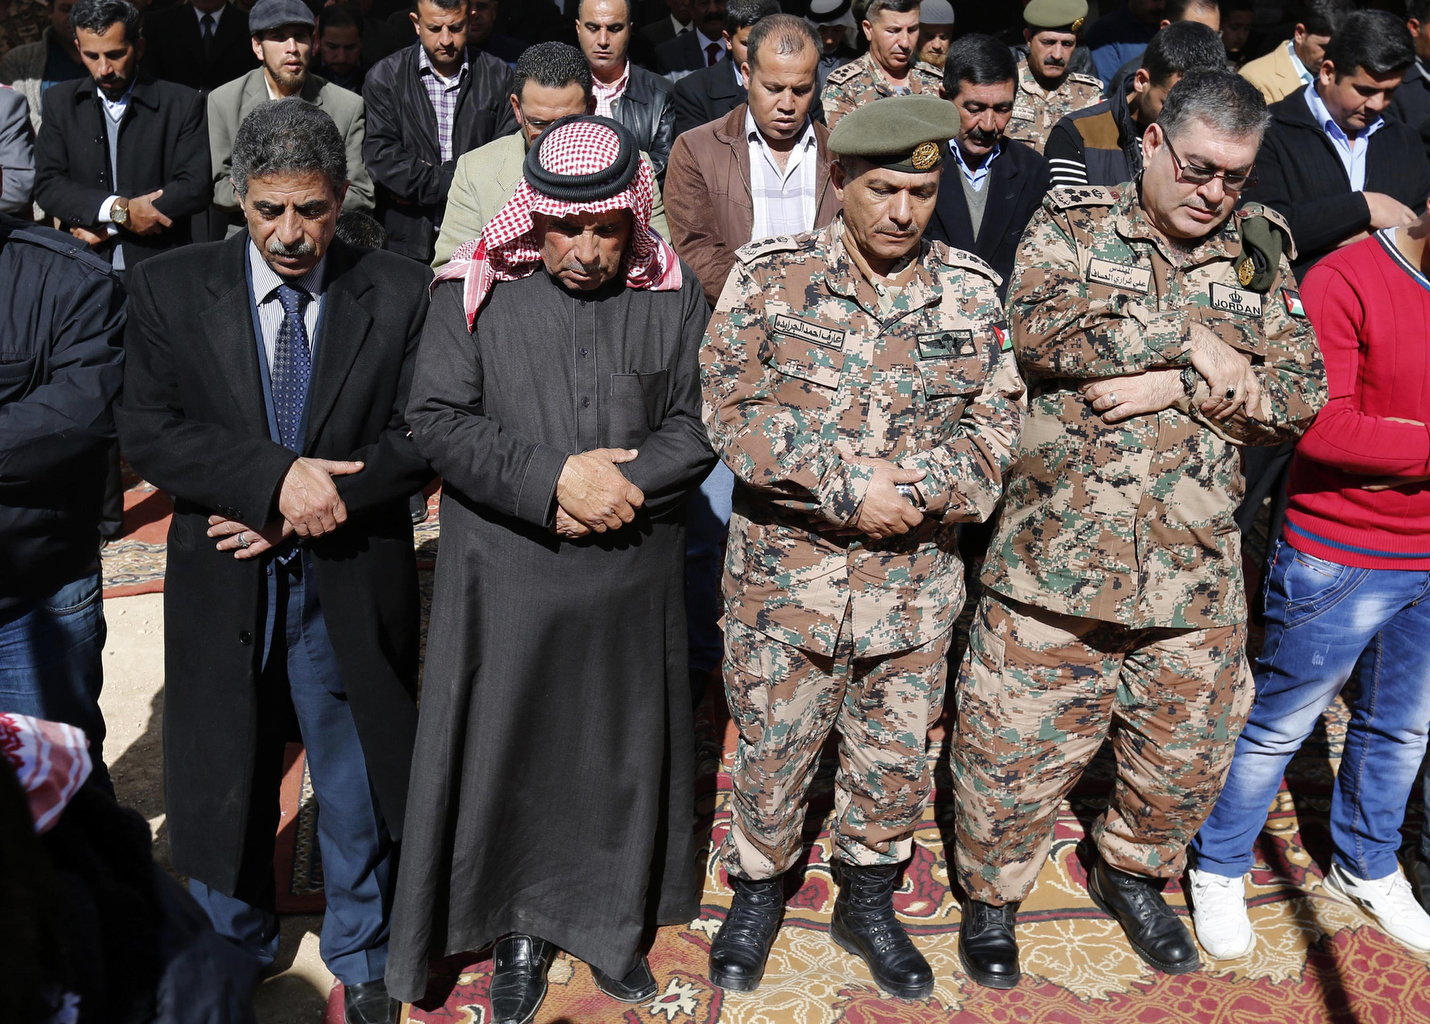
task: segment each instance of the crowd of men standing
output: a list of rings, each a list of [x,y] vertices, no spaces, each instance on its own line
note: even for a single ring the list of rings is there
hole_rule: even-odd
[[[491,1021],[524,1024],[538,1012],[556,949],[582,960],[613,1000],[649,1002],[662,987],[646,958],[654,927],[700,916],[691,704],[718,686],[737,726],[731,811],[715,847],[734,898],[710,946],[709,981],[734,993],[759,987],[801,850],[806,798],[827,739],[839,736],[833,832],[839,889],[829,933],[894,997],[927,999],[935,974],[896,916],[893,897],[931,790],[926,736],[951,689],[960,965],[982,986],[1018,985],[1017,912],[1047,857],[1055,813],[1105,739],[1119,762],[1109,806],[1092,826],[1089,894],[1152,969],[1181,974],[1252,948],[1242,880],[1286,763],[1342,688],[1354,711],[1330,814],[1335,853],[1323,886],[1409,948],[1430,952],[1430,834],[1400,859],[1400,830],[1430,732],[1423,598],[1430,589],[1430,369],[1419,343],[1430,315],[1430,1],[1409,0],[1404,16],[1309,0],[1258,26],[1251,0],[1134,0],[1092,21],[1086,0],[1029,0],[1012,26],[939,0],[367,0],[344,4],[51,0],[37,37],[0,55],[0,644],[0,807],[7,859],[35,866],[37,899],[10,907],[34,984],[0,994],[5,1020],[251,1020],[251,990],[278,952],[272,857],[284,743],[301,738],[316,795],[327,907],[320,946],[352,1024],[388,1022],[425,991],[430,960],[492,947]],[[115,805],[103,754],[101,545],[122,523],[119,455],[174,502],[165,584],[165,797],[171,858],[188,895],[152,869],[146,832]],[[440,478],[442,534],[418,711],[419,602],[412,530]],[[1196,940],[1161,898],[1166,880],[1185,877]],[[950,663],[954,620],[976,599],[968,648]],[[1259,659],[1246,655],[1251,615],[1266,625]],[[78,950],[117,967],[85,972]]]

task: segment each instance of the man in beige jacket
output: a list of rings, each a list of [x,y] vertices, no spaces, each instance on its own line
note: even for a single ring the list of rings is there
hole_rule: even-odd
[[[226,235],[236,234],[244,222],[230,176],[233,140],[241,122],[256,107],[265,101],[297,96],[328,113],[344,137],[350,183],[342,209],[368,211],[374,208],[374,186],[361,158],[366,125],[363,98],[308,71],[313,55],[313,16],[302,0],[258,0],[248,15],[254,53],[264,63],[247,74],[214,90],[206,100],[214,187],[214,204],[227,221]]]
[[[510,101],[520,128],[517,134],[501,137],[458,158],[432,262],[434,270],[446,265],[456,247],[480,235],[484,227],[510,199],[522,177],[524,163],[529,146],[545,129],[564,116],[592,114],[594,105],[590,67],[581,51],[565,43],[549,42],[529,46],[515,64]],[[666,239],[670,234],[659,184],[655,184],[650,227]]]
[[[1357,7],[1351,0],[1306,0],[1300,21],[1294,27],[1292,39],[1280,44],[1269,53],[1245,64],[1239,73],[1260,90],[1269,105],[1310,85],[1318,73],[1324,58],[1325,48],[1339,23]]]

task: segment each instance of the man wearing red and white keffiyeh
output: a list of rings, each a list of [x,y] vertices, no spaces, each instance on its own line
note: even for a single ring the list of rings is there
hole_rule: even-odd
[[[577,117],[556,121],[528,150],[521,184],[503,210],[439,273],[418,351],[405,418],[415,443],[444,481],[442,546],[436,575],[417,743],[424,752],[413,764],[385,984],[395,998],[420,999],[427,987],[429,959],[450,948],[494,947],[488,1020],[497,1024],[531,1021],[546,991],[548,969],[557,948],[589,964],[598,988],[616,1001],[648,1004],[665,985],[650,970],[648,924],[686,923],[700,912],[691,817],[694,757],[682,592],[686,500],[715,461],[701,417],[698,352],[710,314],[699,281],[649,225],[654,182],[632,132],[609,118]],[[590,1019],[616,1019],[622,1012],[613,1005]]]
[[[512,281],[528,276],[542,264],[542,244],[537,235],[535,214],[554,219],[628,209],[634,218],[623,261],[627,287],[663,291],[680,289],[682,279],[678,257],[668,243],[649,227],[655,185],[654,176],[617,123],[603,118],[580,117],[559,120],[529,149],[524,175],[512,198],[484,228],[481,237],[459,246],[448,263],[436,273],[434,283],[455,279],[465,280],[464,305],[469,328],[495,281]],[[572,179],[603,179],[592,184],[572,184]]]

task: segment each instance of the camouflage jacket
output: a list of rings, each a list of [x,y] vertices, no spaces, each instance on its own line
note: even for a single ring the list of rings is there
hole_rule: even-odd
[[[1014,109],[1005,131],[1007,137],[1027,144],[1041,154],[1053,127],[1063,116],[1096,104],[1102,100],[1102,82],[1093,76],[1074,73],[1069,73],[1057,89],[1049,92],[1040,85],[1029,68],[1025,57],[1018,63],[1018,78]]]
[[[1140,627],[1203,628],[1240,622],[1245,618],[1239,531],[1232,516],[1244,493],[1239,444],[1272,444],[1295,439],[1308,427],[1328,394],[1323,362],[1311,325],[1304,317],[1286,256],[1266,295],[1240,287],[1236,269],[1241,247],[1238,220],[1260,214],[1284,224],[1275,213],[1251,204],[1190,250],[1174,250],[1143,216],[1134,185],[1052,189],[1023,237],[1009,294],[1009,314],[1019,367],[1029,386],[1029,412],[1016,463],[1009,472],[1005,503],[985,565],[984,583],[1010,598],[1057,612]],[[1209,393],[1200,383],[1195,397],[1161,412],[1107,425],[1076,390],[1091,379],[1190,365],[1190,329],[1198,321],[1251,359],[1264,393],[1257,421],[1240,413],[1221,424],[1207,420],[1198,409]]]
[[[832,132],[840,118],[858,107],[881,98],[899,94],[886,75],[876,64],[871,53],[867,53],[857,59],[835,69],[829,75],[821,98],[827,125]],[[909,93],[937,93],[942,83],[941,71],[923,62],[917,62],[910,69],[906,82]]]
[[[764,240],[741,247],[707,331],[701,354],[704,415],[715,448],[737,477],[724,584],[727,613],[784,643],[830,656],[842,629],[853,638],[858,658],[909,649],[937,638],[955,620],[964,598],[954,523],[987,519],[1000,496],[1002,476],[1016,447],[1025,402],[991,268],[971,254],[925,240],[909,283],[897,289],[876,288],[855,267],[844,246],[842,216],[820,232]],[[873,471],[850,457],[883,458],[928,473],[918,486],[926,500],[925,521],[911,533],[879,543],[832,533],[855,520]]]

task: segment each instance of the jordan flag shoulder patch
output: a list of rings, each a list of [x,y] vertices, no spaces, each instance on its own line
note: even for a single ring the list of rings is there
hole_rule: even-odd
[[[1305,311],[1298,292],[1290,289],[1283,289],[1282,293],[1289,315],[1297,317],[1305,317]]]
[[[1007,321],[1000,321],[992,325],[993,334],[998,343],[1000,351],[1006,351],[1012,348],[1012,344],[1011,333]]]

